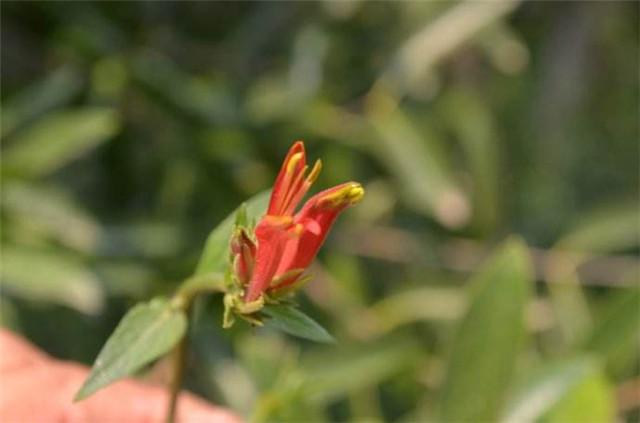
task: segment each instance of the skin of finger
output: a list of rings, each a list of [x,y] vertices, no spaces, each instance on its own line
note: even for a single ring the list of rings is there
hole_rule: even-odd
[[[168,398],[165,388],[154,386],[148,386],[132,380],[123,380],[108,387],[79,403],[73,403],[72,398],[87,376],[88,369],[78,364],[58,361],[47,357],[25,341],[6,331],[0,331],[0,422],[48,421],[81,422],[160,422],[164,421]],[[177,420],[183,422],[205,422],[238,423],[240,419],[225,409],[213,406],[190,394],[182,393],[180,399]]]
[[[5,329],[0,328],[0,372],[11,371],[23,366],[27,366],[36,363],[41,362],[46,356],[25,340]]]

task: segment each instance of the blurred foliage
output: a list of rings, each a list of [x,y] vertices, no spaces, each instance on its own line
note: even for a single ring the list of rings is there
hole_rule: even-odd
[[[197,394],[261,421],[443,421],[480,420],[582,422],[638,419],[639,337],[640,287],[638,189],[638,4],[630,2],[293,2],[6,2],[2,2],[2,207],[2,324],[24,334],[54,356],[90,363],[131,304],[170,292],[195,270],[209,232],[242,201],[270,186],[286,149],[294,139],[305,138],[311,159],[322,156],[325,166],[318,187],[355,179],[364,183],[368,196],[340,220],[312,270],[314,278],[300,298],[304,308],[337,337],[336,345],[316,345],[269,330],[221,329],[222,308],[219,295],[200,299],[194,308],[187,386]],[[146,374],[162,380],[162,361]]]

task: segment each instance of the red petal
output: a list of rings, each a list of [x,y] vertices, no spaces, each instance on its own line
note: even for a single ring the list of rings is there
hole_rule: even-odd
[[[290,270],[300,268],[307,268],[316,255],[327,236],[337,216],[347,207],[357,202],[361,199],[364,192],[359,184],[352,182],[348,182],[318,193],[307,201],[303,208],[295,217],[295,223],[302,226],[302,233],[298,239],[287,244],[287,254],[284,254],[276,272],[276,276],[281,275]],[[286,285],[282,283],[279,287]]]
[[[319,159],[315,164],[307,176],[306,155],[302,141],[297,141],[290,149],[284,161],[274,185],[267,214],[275,216],[292,216],[297,206],[317,177],[322,167]]]
[[[284,217],[266,216],[257,224],[255,232],[258,243],[254,271],[245,296],[245,301],[249,302],[258,299],[263,292],[267,289],[276,272],[287,242],[290,238],[289,231],[293,223],[291,217]]]
[[[292,182],[295,180],[295,176],[304,170],[306,163],[306,157],[303,141],[296,141],[289,150],[287,155],[284,160],[276,180],[274,186],[271,196],[267,214],[272,215],[282,215],[283,203],[287,194],[290,190]],[[292,166],[292,160],[298,153],[303,156]]]

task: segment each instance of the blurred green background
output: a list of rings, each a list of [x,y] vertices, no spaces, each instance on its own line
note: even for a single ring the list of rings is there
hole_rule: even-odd
[[[323,346],[242,325],[222,331],[220,296],[201,299],[196,306],[186,386],[200,395],[258,421],[549,421],[568,422],[639,421],[639,352],[638,75],[639,5],[634,2],[223,2],[2,2],[2,206],[2,325],[20,333],[56,357],[90,363],[125,311],[138,301],[169,293],[193,271],[208,232],[242,201],[271,185],[289,144],[304,138],[310,159],[322,158],[325,166],[315,190],[352,179],[365,184],[366,200],[342,216],[311,270],[315,280],[298,296],[303,308],[339,338],[337,345]],[[162,362],[140,376],[156,382],[163,380]]]

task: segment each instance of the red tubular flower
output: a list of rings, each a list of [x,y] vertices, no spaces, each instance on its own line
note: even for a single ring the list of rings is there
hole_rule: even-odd
[[[250,256],[246,258],[232,250],[237,257],[236,274],[241,284],[248,280],[244,298],[247,303],[259,300],[264,293],[276,292],[297,282],[316,255],[336,218],[345,208],[360,201],[365,193],[362,186],[355,182],[348,182],[318,193],[308,200],[299,212],[295,214],[295,209],[319,174],[322,162],[317,161],[308,174],[304,144],[298,140],[289,150],[274,185],[266,215],[257,224],[255,232],[257,244],[252,251],[253,243],[249,240],[244,242],[245,247],[243,251],[251,251]],[[249,267],[251,274],[248,278]]]

